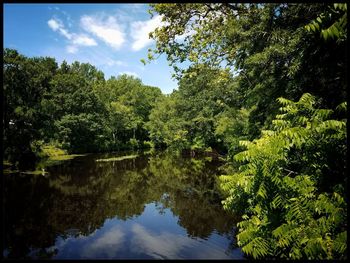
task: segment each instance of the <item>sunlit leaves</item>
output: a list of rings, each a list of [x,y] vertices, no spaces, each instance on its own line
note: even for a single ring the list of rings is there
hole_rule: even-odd
[[[264,131],[261,137],[251,142],[242,140],[241,145],[247,149],[235,155],[235,159],[240,162],[239,172],[221,177],[222,188],[228,197],[223,203],[226,209],[236,211],[237,204],[245,203],[247,208],[243,211],[247,214],[239,224],[240,231],[237,237],[243,251],[254,258],[275,257],[298,259],[331,259],[344,257],[346,246],[344,238],[340,233],[345,226],[346,218],[346,205],[343,192],[321,193],[322,189],[318,187],[320,180],[330,180],[327,169],[322,173],[319,167],[328,167],[327,163],[317,163],[327,161],[323,156],[326,156],[328,147],[340,147],[346,143],[346,120],[331,119],[334,115],[334,111],[327,109],[315,109],[316,99],[310,94],[305,94],[296,102],[282,98],[277,99],[283,106],[277,120],[273,120],[274,126],[274,131]],[[303,160],[303,166],[291,169],[294,159]],[[342,175],[343,167],[337,167]],[[337,109],[346,108],[344,103]]]

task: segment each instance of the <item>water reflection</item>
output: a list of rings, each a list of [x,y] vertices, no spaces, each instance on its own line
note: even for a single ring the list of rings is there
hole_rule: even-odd
[[[233,237],[234,226],[237,221],[235,217],[224,212],[221,206],[216,183],[217,163],[208,159],[190,159],[175,156],[162,152],[152,155],[141,155],[135,159],[128,159],[112,162],[98,162],[94,160],[112,156],[110,155],[90,155],[71,160],[57,166],[47,168],[49,176],[15,175],[5,176],[4,200],[5,208],[5,256],[9,258],[238,258],[242,257],[240,250],[235,248]]]

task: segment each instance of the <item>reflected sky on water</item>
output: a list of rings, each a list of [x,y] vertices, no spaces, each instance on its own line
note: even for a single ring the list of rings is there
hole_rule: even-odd
[[[234,236],[237,218],[223,210],[217,184],[218,168],[220,164],[210,158],[187,158],[163,152],[157,152],[153,154],[140,154],[135,158],[113,161],[99,162],[95,160],[113,158],[123,154],[103,154],[82,156],[51,167],[47,167],[48,176],[21,174],[6,175],[4,192],[5,216],[5,249],[2,254],[7,258],[95,259],[242,259],[243,255],[240,249],[236,247]]]

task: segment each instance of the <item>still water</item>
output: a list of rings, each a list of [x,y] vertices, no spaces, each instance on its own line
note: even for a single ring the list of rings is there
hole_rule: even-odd
[[[96,259],[243,259],[242,251],[235,245],[235,226],[238,219],[222,209],[217,187],[217,179],[219,163],[209,158],[192,158],[176,156],[163,152],[158,152],[151,154],[140,154],[135,158],[111,161],[96,161],[102,159],[116,157],[121,154],[97,154],[78,157],[47,168],[45,175],[21,174],[4,175],[4,236],[5,248],[2,255],[6,258]]]

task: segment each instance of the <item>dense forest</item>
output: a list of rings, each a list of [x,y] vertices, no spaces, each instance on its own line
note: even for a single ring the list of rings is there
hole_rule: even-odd
[[[347,259],[347,179],[346,175],[347,133],[346,129],[347,105],[347,4],[259,4],[152,4],[150,13],[162,15],[164,24],[149,35],[156,41],[156,47],[149,50],[148,59],[141,62],[148,63],[165,53],[174,70],[174,76],[178,81],[178,88],[169,95],[162,94],[159,88],[144,85],[140,79],[126,75],[105,79],[102,72],[90,64],[75,62],[70,65],[64,62],[59,66],[54,58],[44,57],[28,58],[11,49],[4,49],[3,127],[4,160],[20,167],[30,160],[45,158],[58,153],[84,153],[117,151],[125,149],[164,148],[177,152],[188,150],[193,154],[206,153],[225,155],[231,171],[220,177],[224,208],[241,215],[237,237],[238,244],[249,257],[275,259]],[[181,68],[182,62],[189,62],[189,67]]]
[[[149,115],[157,100],[162,94],[159,88],[143,85],[140,79],[125,75],[105,80],[103,73],[91,65],[77,62],[69,65],[64,61],[59,67],[54,58],[28,58],[11,49],[5,49],[4,58],[4,156],[11,162],[21,164],[21,160],[40,158],[62,151],[70,153],[80,153],[112,151],[149,146],[147,131],[144,126],[149,119]]]

